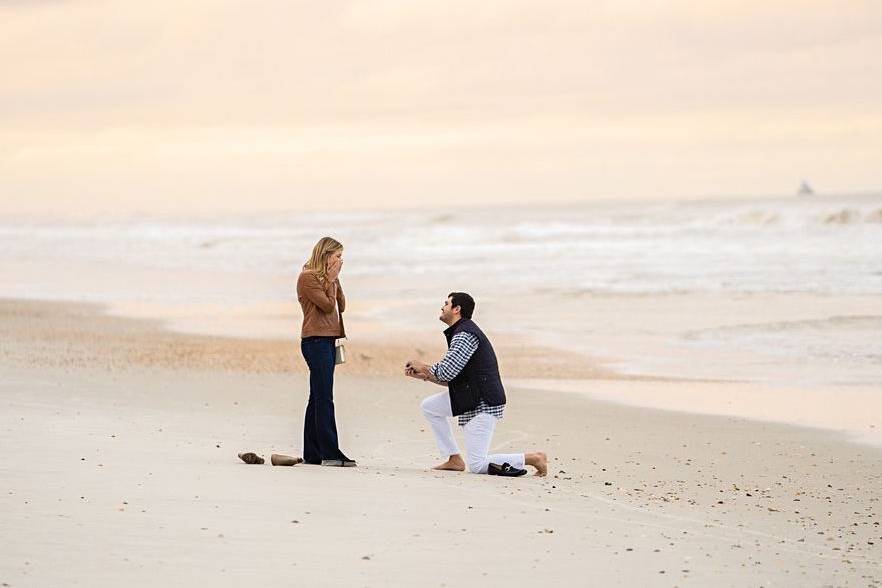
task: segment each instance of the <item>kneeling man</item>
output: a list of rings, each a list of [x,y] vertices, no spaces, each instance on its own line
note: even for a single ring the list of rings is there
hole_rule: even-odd
[[[452,292],[442,307],[440,320],[449,326],[444,332],[448,346],[447,354],[438,362],[430,366],[416,360],[409,361],[405,368],[405,375],[445,386],[448,390],[428,397],[422,401],[422,411],[430,424],[442,455],[448,459],[433,469],[464,471],[467,465],[470,472],[509,476],[525,475],[524,465],[532,465],[536,470],[536,475],[543,476],[547,473],[547,456],[542,452],[501,454],[488,454],[497,420],[503,417],[506,399],[495,353],[491,344],[479,327],[471,319],[476,304],[468,293]],[[463,460],[455,440],[448,417],[456,416],[465,434],[467,461]]]

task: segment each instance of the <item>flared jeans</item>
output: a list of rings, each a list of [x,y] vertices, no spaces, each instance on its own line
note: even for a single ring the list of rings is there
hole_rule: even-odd
[[[316,336],[301,339],[301,352],[309,368],[310,390],[304,420],[303,459],[307,464],[320,464],[323,459],[348,459],[339,449],[333,397],[335,362],[335,337],[324,337]]]

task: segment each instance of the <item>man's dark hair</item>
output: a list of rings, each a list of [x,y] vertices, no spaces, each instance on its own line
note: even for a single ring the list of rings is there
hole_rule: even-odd
[[[451,308],[459,306],[461,310],[461,317],[467,319],[471,319],[475,308],[475,301],[468,293],[460,292],[451,292],[448,296],[451,300]]]

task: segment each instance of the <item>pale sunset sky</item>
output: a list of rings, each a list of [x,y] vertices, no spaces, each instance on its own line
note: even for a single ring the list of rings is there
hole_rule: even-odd
[[[882,190],[882,0],[535,1],[196,1],[0,0],[0,213],[86,212],[199,212],[477,205],[497,203],[793,194],[804,177],[821,193]]]

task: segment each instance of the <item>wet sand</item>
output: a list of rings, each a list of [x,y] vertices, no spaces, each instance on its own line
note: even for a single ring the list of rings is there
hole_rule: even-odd
[[[0,445],[8,451],[1,465],[0,582],[12,586],[85,585],[89,586],[290,585],[534,585],[537,581],[571,585],[731,586],[878,586],[882,581],[882,451],[871,445],[854,443],[834,432],[717,416],[626,406],[577,394],[509,385],[509,408],[493,443],[500,450],[543,449],[551,458],[549,477],[508,479],[428,470],[439,459],[431,435],[419,412],[419,400],[438,388],[398,376],[402,356],[421,351],[429,359],[441,351],[440,340],[352,343],[352,362],[339,369],[335,395],[343,449],[360,461],[357,469],[249,466],[236,459],[238,451],[297,454],[307,386],[295,341],[237,339],[169,333],[154,322],[107,317],[99,306],[9,301],[0,303]],[[651,392],[658,382],[644,378],[622,379],[599,363],[561,361],[559,353],[499,343],[506,378],[548,374],[584,381],[587,388],[624,382]],[[713,394],[717,383],[689,383]]]

